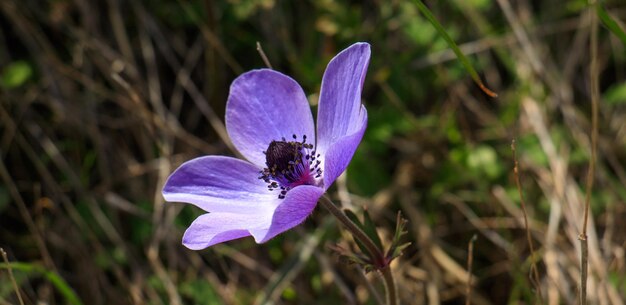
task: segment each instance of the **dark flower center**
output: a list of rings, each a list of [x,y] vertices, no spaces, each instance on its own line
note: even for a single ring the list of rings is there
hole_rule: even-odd
[[[322,170],[319,167],[320,163],[319,154],[315,154],[314,145],[306,143],[307,136],[305,134],[301,142],[296,141],[298,136],[293,135],[294,141],[288,141],[284,138],[280,141],[272,141],[265,152],[266,158],[266,167],[260,172],[261,176],[259,178],[266,182],[270,191],[277,189],[281,190],[278,196],[281,200],[284,198],[288,190],[299,185],[316,185],[316,179],[321,177]]]

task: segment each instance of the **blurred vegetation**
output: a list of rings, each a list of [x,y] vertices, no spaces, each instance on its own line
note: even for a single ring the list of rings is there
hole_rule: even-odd
[[[325,65],[336,53],[357,40],[372,44],[372,59],[362,95],[369,114],[369,127],[344,180],[340,179],[330,195],[355,212],[367,208],[387,241],[393,232],[396,213],[400,209],[409,221],[407,240],[413,243],[393,266],[403,304],[464,304],[471,273],[471,304],[576,304],[579,278],[579,242],[587,172],[590,158],[591,105],[590,80],[598,76],[601,90],[598,150],[589,233],[590,257],[589,300],[594,304],[623,304],[626,300],[626,130],[626,54],[623,35],[626,5],[618,0],[601,1],[601,10],[593,10],[585,0],[545,1],[474,0],[424,1],[497,98],[487,97],[476,85],[436,29],[419,12],[413,1],[156,0],[146,1],[0,0],[0,246],[7,251],[11,264],[0,267],[0,304],[19,304],[8,270],[9,266],[26,304],[376,304],[382,290],[376,275],[342,263],[327,246],[345,240],[343,232],[324,210],[318,210],[301,226],[259,246],[250,237],[199,251],[190,251],[179,244],[183,231],[202,212],[188,205],[164,202],[160,192],[165,178],[183,161],[206,154],[234,155],[224,134],[223,115],[230,82],[240,73],[265,66],[255,47],[258,40],[275,69],[292,76],[302,85],[314,109]],[[514,173],[511,143],[514,138],[541,284],[530,280],[531,261]],[[594,13],[600,13],[598,51],[599,75],[590,75],[589,37]],[[472,254],[468,252],[468,242],[477,235]],[[471,272],[466,269],[468,254],[474,259]]]

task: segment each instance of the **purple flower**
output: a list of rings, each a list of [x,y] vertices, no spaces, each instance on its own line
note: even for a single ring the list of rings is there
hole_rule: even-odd
[[[367,112],[361,101],[361,92],[370,56],[370,46],[366,43],[356,43],[338,54],[329,63],[323,77],[319,101],[317,120],[317,138],[313,118],[304,92],[297,82],[282,73],[267,69],[253,70],[240,76],[232,83],[226,109],[225,126],[234,145],[247,161],[225,156],[204,156],[189,161],[181,165],[168,179],[163,189],[165,200],[190,203],[208,212],[195,220],[186,231],[183,237],[183,244],[190,249],[198,250],[223,242],[252,235],[257,243],[263,243],[279,234],[300,224],[311,214],[320,197],[346,168],[361,140],[367,124]]]

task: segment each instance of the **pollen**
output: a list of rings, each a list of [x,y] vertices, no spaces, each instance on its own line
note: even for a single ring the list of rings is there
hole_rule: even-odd
[[[289,190],[299,185],[315,185],[318,179],[321,177],[322,171],[319,167],[320,163],[319,157],[320,155],[316,153],[314,145],[306,142],[307,138],[305,134],[302,137],[302,141],[298,141],[295,133],[290,142],[283,138],[279,141],[272,141],[265,152],[266,158],[266,167],[260,173],[259,179],[264,180],[268,185],[268,191],[280,190],[278,198],[283,199]]]

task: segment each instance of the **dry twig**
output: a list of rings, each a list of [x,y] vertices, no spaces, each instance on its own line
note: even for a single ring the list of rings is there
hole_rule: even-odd
[[[21,295],[20,290],[14,277],[13,274],[11,266],[8,260],[7,254],[3,248],[0,248],[0,253],[2,257],[5,264],[6,264],[9,275],[9,277],[12,283],[14,289],[19,301],[20,305],[24,305],[24,302]]]
[[[524,224],[526,232],[527,241],[530,249],[531,259],[531,268],[533,279],[533,284],[537,291],[540,304],[543,304],[543,298],[541,288],[541,284],[536,264],[535,251],[529,227],[528,223],[528,219],[525,201],[523,195],[519,174],[519,166],[518,161],[516,155],[516,151],[515,140],[513,140],[511,146],[513,152],[514,164],[514,171],[516,186],[518,190],[520,201],[521,206],[524,218]]]

